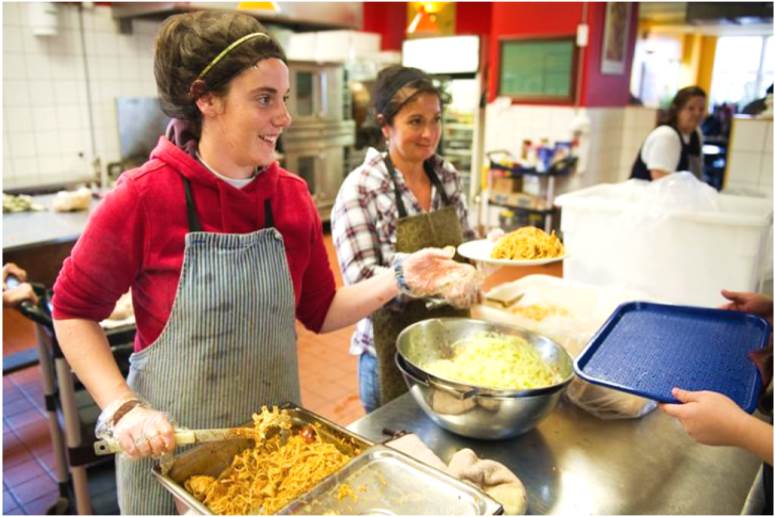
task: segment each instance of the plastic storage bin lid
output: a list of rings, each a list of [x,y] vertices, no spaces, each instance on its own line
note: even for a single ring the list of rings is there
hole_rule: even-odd
[[[663,402],[678,403],[671,393],[673,386],[688,390],[709,390],[725,394],[750,414],[756,407],[762,383],[757,367],[748,356],[749,352],[763,348],[767,344],[771,329],[769,323],[761,317],[733,311],[641,302],[631,302],[620,305],[595,335],[574,363],[576,373],[586,381]]]

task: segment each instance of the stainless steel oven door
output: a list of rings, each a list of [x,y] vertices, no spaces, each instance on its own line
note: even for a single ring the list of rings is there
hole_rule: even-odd
[[[333,64],[324,64],[320,65],[311,63],[290,62],[290,97],[288,103],[288,107],[295,124],[314,122],[334,122],[343,120],[343,97],[345,93],[344,70],[341,65]]]
[[[316,145],[310,142],[310,145],[286,150],[285,155],[285,166],[287,170],[297,174],[305,180],[316,204],[322,221],[330,220],[330,212],[341,184],[347,171],[344,170],[344,147],[337,145],[332,146]]]

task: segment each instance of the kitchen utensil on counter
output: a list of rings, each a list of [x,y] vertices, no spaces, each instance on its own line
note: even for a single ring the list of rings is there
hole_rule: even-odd
[[[438,297],[429,297],[431,298],[426,298],[425,303],[426,309],[431,310],[442,307],[449,304],[445,299]]]
[[[484,296],[485,302],[500,308],[507,308],[512,306],[521,300],[524,296],[524,292],[519,292],[493,289]]]
[[[771,331],[770,323],[760,317],[735,311],[644,302],[631,302],[620,305],[592,339],[576,360],[574,367],[580,378],[593,383],[663,402],[677,403],[670,391],[676,386],[688,390],[710,390],[725,394],[750,414],[755,409],[762,386],[761,375],[748,353],[766,347]]]
[[[482,439],[503,439],[521,434],[531,429],[555,407],[561,395],[573,378],[572,359],[562,347],[548,338],[511,325],[489,322],[467,318],[437,318],[418,322],[404,329],[397,339],[396,363],[409,387],[409,391],[426,414],[439,426],[463,436]],[[494,332],[522,337],[536,350],[543,360],[560,374],[561,380],[555,384],[541,388],[522,390],[494,389],[448,381],[425,371],[418,364],[418,353],[429,348],[443,356],[443,348],[462,339],[483,332]]]

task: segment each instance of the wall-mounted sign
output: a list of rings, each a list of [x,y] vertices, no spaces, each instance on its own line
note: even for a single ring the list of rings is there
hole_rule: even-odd
[[[505,38],[500,40],[500,57],[498,95],[511,97],[515,101],[562,103],[572,103],[575,95],[576,57],[575,35],[561,37],[539,38]]]
[[[605,27],[604,31],[603,46],[601,57],[601,71],[603,74],[616,75],[620,75],[624,73],[627,50],[627,44],[629,37],[629,31],[631,8],[631,4],[624,2],[609,2],[606,6]]]

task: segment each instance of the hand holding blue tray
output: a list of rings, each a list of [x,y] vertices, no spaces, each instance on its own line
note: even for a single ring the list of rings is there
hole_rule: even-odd
[[[761,317],[734,311],[643,302],[630,302],[619,306],[595,335],[573,365],[579,377],[589,382],[667,403],[677,403],[671,392],[673,386],[692,391],[707,390],[719,392],[727,396],[750,414],[755,409],[760,391],[763,387],[761,377],[755,364],[748,356],[749,352],[763,348],[767,345],[771,329],[769,323]]]

